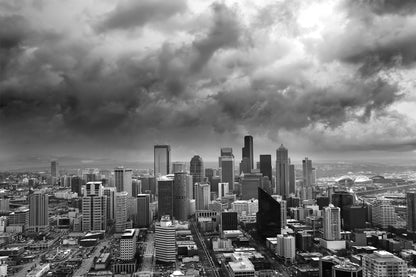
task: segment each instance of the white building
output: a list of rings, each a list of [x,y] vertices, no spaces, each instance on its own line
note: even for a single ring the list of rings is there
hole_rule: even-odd
[[[122,192],[116,192],[115,197],[115,231],[118,232],[122,232],[126,229],[127,221],[127,209],[128,193],[124,191]]]
[[[161,221],[155,225],[155,240],[156,260],[164,262],[175,262],[176,260],[177,249],[176,246],[176,230],[169,216],[162,216]]]
[[[323,233],[324,231],[323,237],[325,240],[332,241],[336,241],[341,239],[341,225],[340,212],[340,208],[336,207],[331,204],[329,206],[324,208],[323,227]]]
[[[286,235],[277,235],[276,248],[276,255],[285,259],[285,261],[289,262],[293,262],[295,258],[296,254],[295,239],[295,237]]]
[[[399,277],[407,277],[407,263],[400,258],[386,251],[375,251],[374,253],[363,256],[362,267],[363,265],[363,277],[388,277],[392,276]]]
[[[136,242],[137,244],[137,231],[134,229],[126,229],[121,237],[120,244],[120,259],[123,260],[132,260],[134,257],[136,253],[137,247]]]
[[[394,226],[396,222],[397,214],[395,213],[394,206],[387,202],[382,201],[384,202],[379,202],[372,206],[372,217],[373,225],[379,226],[384,229],[388,228],[389,225]]]

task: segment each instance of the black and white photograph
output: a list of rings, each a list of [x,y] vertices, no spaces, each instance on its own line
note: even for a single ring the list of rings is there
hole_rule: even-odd
[[[0,276],[33,277],[336,277],[416,277],[416,0],[22,0],[0,0]]]

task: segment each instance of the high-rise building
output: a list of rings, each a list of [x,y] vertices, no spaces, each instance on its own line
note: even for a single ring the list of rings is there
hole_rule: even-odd
[[[332,276],[335,277],[362,277],[362,269],[359,265],[352,263],[340,263],[342,264],[334,265],[332,268]]]
[[[261,173],[248,173],[246,174],[242,174],[241,179],[240,177],[241,189],[241,199],[246,200],[254,198],[257,198],[258,194],[258,187],[262,187],[262,179],[263,177]]]
[[[107,222],[113,222],[115,219],[115,205],[116,197],[115,199],[116,192],[116,188],[114,187],[104,187],[103,190],[103,195],[106,196],[107,200],[106,198],[107,205],[106,210],[107,214],[106,219],[107,217]]]
[[[220,217],[221,223],[220,221],[221,227],[221,231],[228,230],[237,230],[238,228],[238,213],[233,211],[228,211],[226,212],[221,212],[221,219]]]
[[[137,217],[137,227],[142,228],[147,227],[149,226],[151,222],[150,213],[150,194],[138,194],[137,197],[137,212],[138,210]]]
[[[198,183],[206,181],[205,180],[205,173],[204,164],[202,158],[198,155],[196,155],[191,159],[190,164],[190,175],[191,175],[193,179],[192,183],[194,184],[198,182]]]
[[[228,194],[229,192],[229,184],[227,183],[218,183],[218,195],[216,195],[220,198],[221,198]],[[212,186],[211,185],[211,190],[213,190]]]
[[[282,144],[276,151],[276,180],[277,190],[278,194],[282,196],[285,200],[288,196],[289,197],[290,192],[289,189],[289,162],[288,151]]]
[[[258,211],[256,215],[257,229],[260,236],[264,238],[271,237],[275,237],[276,235],[281,233],[282,224],[282,220],[281,216],[283,207],[281,207],[281,203],[275,200],[271,195],[266,192],[261,188],[258,188]]]
[[[393,276],[398,277],[407,277],[408,275],[407,263],[400,258],[386,251],[374,251],[374,253],[363,256],[362,265],[363,266],[362,275],[364,277],[389,277]]]
[[[173,208],[174,186],[174,176],[170,175],[166,176],[162,176],[157,179],[158,195],[158,211],[159,217],[164,215],[168,215],[173,218]]]
[[[242,160],[247,159],[246,162],[248,165],[248,172],[244,172],[244,173],[248,173],[251,172],[252,169],[254,169],[254,165],[253,146],[253,137],[249,135],[244,137],[244,146],[242,149]]]
[[[273,179],[272,176],[272,159],[271,155],[260,155],[260,172],[264,175],[262,176],[267,176],[269,179],[271,183]]]
[[[58,161],[56,160],[52,160],[51,163],[51,176],[54,177],[59,177]]]
[[[129,196],[133,196],[132,183],[132,170],[130,169],[126,169],[123,167],[119,167],[114,169],[115,186],[118,193],[123,191],[127,192]]]
[[[10,199],[7,197],[4,197],[0,198],[0,214],[4,215],[8,215],[10,211]]]
[[[280,213],[281,225],[280,223],[281,228],[285,228],[287,224],[287,201],[282,199],[282,196],[278,195],[272,195],[272,198],[276,200],[280,205]]]
[[[115,197],[115,231],[119,233],[124,231],[126,229],[127,225],[127,216],[128,214],[127,209],[127,205],[128,199],[129,197],[127,192],[123,191],[124,192],[116,192]]]
[[[211,190],[210,189],[210,185],[206,183],[195,183],[194,186],[195,197],[196,203],[196,210],[207,210],[210,200],[210,194]]]
[[[314,185],[312,182],[312,171],[313,169],[312,164],[312,160],[309,160],[307,156],[302,162],[303,181],[304,186],[307,187]]]
[[[277,256],[282,258],[287,262],[293,262],[295,258],[296,254],[296,250],[295,237],[287,235],[278,234],[277,236],[276,253]]]
[[[396,222],[397,218],[397,215],[395,211],[395,207],[392,205],[387,201],[379,201],[381,202],[377,202],[371,207],[372,217],[372,222],[374,226],[378,226],[384,229],[387,229],[389,225],[390,226],[394,226]]]
[[[173,174],[181,172],[186,172],[186,164],[185,162],[177,161],[176,162],[172,162],[172,171],[171,173]]]
[[[210,184],[212,185],[212,181],[213,177],[217,175],[217,170],[216,170],[212,168],[205,168],[205,176]]]
[[[331,205],[329,206],[324,208],[323,213],[323,238],[326,240],[330,241],[337,240],[341,240],[341,225],[340,212],[340,208]]]
[[[339,207],[341,212],[341,218],[343,221],[344,217],[344,211],[346,207],[351,206],[354,204],[354,197],[352,194],[352,193],[345,191],[338,191],[332,194],[332,203],[335,207]]]
[[[232,148],[221,148],[220,166],[221,168],[221,182],[226,183],[224,182],[228,182],[230,191],[234,191],[234,168],[235,166],[234,161],[234,157],[232,153]]]
[[[346,231],[354,231],[354,229],[359,229],[364,228],[366,227],[366,223],[367,207],[365,206],[349,206],[344,209],[343,229]]]
[[[28,231],[35,233],[41,233],[49,231],[49,224],[48,195],[43,193],[39,191],[35,191],[34,193],[29,195],[29,224]]]
[[[410,192],[407,192],[406,194],[407,210],[407,231],[411,233],[416,233],[416,192],[414,191]]]
[[[137,234],[138,232],[134,229],[126,229],[122,235],[120,239],[120,254],[119,258],[126,261],[133,260],[135,257],[137,249]]]
[[[155,228],[155,244],[156,260],[163,262],[175,262],[176,260],[177,249],[176,244],[176,230],[169,216],[162,216],[160,222],[156,223]]]
[[[173,203],[173,217],[178,220],[187,220],[190,214],[189,207],[189,202],[193,195],[192,188],[192,176],[185,172],[177,172],[174,176],[174,180]]]
[[[155,145],[154,148],[154,176],[156,177],[168,175],[170,172],[170,150],[171,150],[169,145]]]
[[[82,191],[83,180],[79,177],[77,176],[75,176],[71,178],[71,192],[79,194],[78,195],[78,197],[81,197]]]
[[[141,180],[135,179],[133,179],[132,182],[132,194],[129,196],[134,197],[138,196],[137,195],[142,193],[142,185]]]
[[[85,186],[82,199],[82,231],[100,231],[106,229],[107,220],[107,197],[103,195],[103,189],[102,182],[88,182]]]
[[[294,164],[290,164],[289,167],[289,193],[291,194],[295,194],[296,192],[296,175],[295,166]]]

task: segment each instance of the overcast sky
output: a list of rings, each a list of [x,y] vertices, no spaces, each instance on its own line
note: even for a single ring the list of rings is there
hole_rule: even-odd
[[[62,1],[0,0],[0,162],[37,156],[52,157],[77,157],[84,159],[153,160],[153,144],[171,144],[173,159],[189,161],[194,154],[199,154],[206,160],[216,160],[221,146],[232,146],[239,160],[244,135],[253,134],[255,154],[274,153],[281,143],[287,146],[293,160],[308,156],[313,159],[414,158],[416,146],[416,69],[416,1],[394,0],[295,0],[279,1],[133,0],[81,0]]]

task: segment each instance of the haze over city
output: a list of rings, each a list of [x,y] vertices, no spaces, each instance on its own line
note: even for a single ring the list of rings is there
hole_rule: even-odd
[[[162,1],[158,0],[126,1],[0,1],[0,159],[3,164],[32,164],[58,157],[63,165],[67,161],[153,161],[153,144],[171,144],[173,160],[188,160],[197,153],[207,161],[216,161],[220,147],[229,146],[239,150],[242,136],[250,134],[255,138],[255,154],[273,153],[282,142],[290,149],[292,158],[298,162],[307,154],[317,160],[383,160],[387,157],[394,160],[414,159],[416,127],[414,65],[415,60],[416,22],[415,1],[332,1]]]

